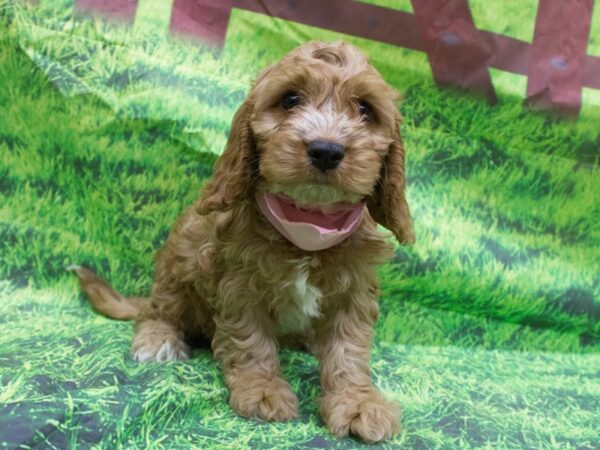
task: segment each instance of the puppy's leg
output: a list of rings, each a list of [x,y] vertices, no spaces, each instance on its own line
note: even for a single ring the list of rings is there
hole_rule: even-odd
[[[272,325],[266,314],[255,306],[248,305],[221,313],[216,320],[216,329],[212,344],[215,357],[220,361],[224,371],[225,379],[230,391],[229,403],[233,410],[241,416],[257,418],[263,420],[283,421],[298,416],[298,401],[287,382],[279,376],[279,366],[276,341],[270,332]]]
[[[215,267],[214,248],[209,242],[207,229],[209,225],[205,218],[199,217],[191,207],[177,222],[166,243],[157,255],[154,281],[150,300],[140,312],[136,324],[136,331],[132,344],[132,351],[135,358],[141,361],[154,361],[181,360],[188,359],[189,349],[184,339],[212,336],[214,329],[211,310],[206,300],[208,296],[207,287],[214,276],[211,270]]]
[[[323,394],[320,404],[321,415],[328,428],[334,435],[341,437],[352,433],[368,442],[376,442],[388,439],[399,431],[399,413],[397,405],[386,401],[372,383],[370,376],[369,361],[373,327],[379,311],[373,295],[366,293],[354,293],[338,303],[339,307],[324,319],[317,332],[316,353],[320,363],[320,375]]]
[[[192,298],[196,299],[195,304],[197,308],[202,305],[202,300],[195,295],[191,287],[177,281],[169,272],[170,268],[159,260],[150,300],[140,312],[136,322],[135,333],[132,342],[132,352],[135,359],[139,361],[158,361],[185,360],[189,358],[189,348],[184,339],[192,334],[197,325],[196,315],[192,306]]]

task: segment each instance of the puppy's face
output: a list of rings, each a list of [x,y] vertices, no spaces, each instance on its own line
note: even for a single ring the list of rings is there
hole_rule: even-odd
[[[400,243],[411,243],[414,239],[409,209],[405,196],[404,149],[398,128],[400,119],[395,106],[396,95],[358,49],[344,43],[332,44],[309,42],[292,51],[278,63],[261,74],[246,100],[236,112],[226,148],[216,165],[213,178],[205,187],[196,208],[200,215],[226,210],[251,197],[253,192],[268,191],[277,198],[290,197],[300,209],[321,209],[323,213],[337,211],[340,203],[354,203],[357,209],[365,202],[373,219],[393,232]]]
[[[272,192],[282,193],[305,205],[323,205],[339,202],[355,203],[371,195],[380,176],[382,164],[390,148],[396,127],[395,93],[383,80],[378,73],[356,49],[346,44],[323,45],[312,43],[300,47],[262,74],[251,93],[254,107],[250,119],[250,126],[255,139],[259,157],[258,168],[266,189]]]

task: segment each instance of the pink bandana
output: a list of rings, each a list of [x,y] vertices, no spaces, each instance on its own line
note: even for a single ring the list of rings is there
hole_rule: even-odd
[[[363,202],[356,204],[340,204],[334,213],[324,213],[319,210],[310,210],[297,207],[294,201],[283,196],[269,193],[257,193],[256,198],[261,211],[273,226],[285,237],[299,248],[309,251],[316,251],[329,248],[341,242],[350,236],[357,228],[361,221],[365,207]]]

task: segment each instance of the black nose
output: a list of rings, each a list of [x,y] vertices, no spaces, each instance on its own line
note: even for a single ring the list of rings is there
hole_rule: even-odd
[[[307,152],[312,164],[323,172],[334,169],[337,167],[344,157],[344,149],[342,145],[334,142],[316,140],[309,143],[307,147]]]

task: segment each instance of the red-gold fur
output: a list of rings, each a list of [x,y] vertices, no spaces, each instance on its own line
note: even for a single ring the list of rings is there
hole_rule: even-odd
[[[248,97],[235,115],[228,144],[199,200],[179,218],[157,259],[155,279],[149,301],[128,299],[115,292],[108,284],[86,269],[74,266],[82,285],[96,309],[111,317],[137,320],[132,350],[137,360],[185,359],[188,354],[186,339],[201,335],[211,340],[215,358],[221,363],[230,392],[230,405],[239,415],[267,420],[285,420],[298,415],[298,400],[280,375],[277,351],[279,342],[296,342],[313,351],[319,361],[323,395],[320,401],[321,414],[330,431],[338,437],[352,433],[371,443],[389,438],[399,430],[398,407],[384,400],[370,379],[369,361],[373,327],[378,316],[376,266],[392,255],[392,245],[376,228],[377,222],[392,231],[399,242],[408,243],[414,240],[404,189],[404,152],[399,132],[400,119],[395,106],[395,94],[359,51],[345,43],[327,44],[312,42],[302,45],[259,76]],[[259,210],[253,195],[264,189],[291,192],[317,203],[364,200],[369,207],[358,230],[343,242],[323,251],[309,252],[297,248],[272,227]],[[338,168],[325,174],[312,167],[306,153],[306,143],[317,138],[343,143],[346,155]],[[280,98],[289,90],[301,94],[303,103],[290,112],[281,107]],[[369,102],[374,111],[373,121],[366,121],[358,112],[358,100]]]

